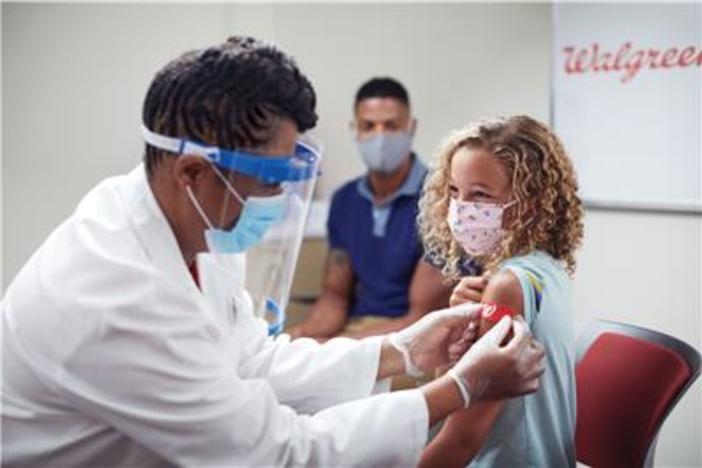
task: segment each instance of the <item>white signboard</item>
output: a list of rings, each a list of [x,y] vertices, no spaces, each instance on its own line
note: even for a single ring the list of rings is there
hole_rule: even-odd
[[[701,162],[702,158],[702,2],[681,4],[647,4],[563,3],[554,5],[554,30],[552,123],[575,162],[583,199],[591,206],[657,209],[702,212]]]

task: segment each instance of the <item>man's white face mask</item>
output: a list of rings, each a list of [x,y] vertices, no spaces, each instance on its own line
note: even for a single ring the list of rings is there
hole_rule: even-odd
[[[388,131],[378,132],[369,137],[356,136],[356,142],[358,150],[369,170],[385,173],[391,173],[398,169],[408,156],[411,150],[414,135],[412,129],[414,120],[410,119],[406,128],[398,131]]]

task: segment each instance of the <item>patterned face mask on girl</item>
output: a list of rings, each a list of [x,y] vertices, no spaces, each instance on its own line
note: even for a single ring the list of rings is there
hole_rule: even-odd
[[[515,204],[515,201],[501,205],[492,203],[478,202],[469,202],[451,199],[448,212],[447,219],[450,229],[455,239],[468,255],[475,256],[482,256],[490,253],[498,246],[504,235],[502,227],[503,212],[507,208]]]

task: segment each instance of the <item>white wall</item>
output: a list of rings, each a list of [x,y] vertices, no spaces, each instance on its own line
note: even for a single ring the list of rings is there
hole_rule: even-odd
[[[152,5],[127,6],[105,5],[11,4],[3,3],[2,31],[3,131],[3,215],[4,285],[8,284],[17,270],[53,227],[68,215],[85,192],[102,178],[131,169],[141,159],[140,122],[142,100],[153,74],[177,53],[221,40],[224,34],[226,15],[222,6],[211,5],[206,8],[182,5],[167,7]]]
[[[318,90],[320,122],[317,132],[328,148],[317,196],[326,198],[339,183],[363,171],[347,130],[353,96],[360,83],[374,74],[390,74],[407,84],[420,125],[415,148],[426,160],[447,131],[481,115],[523,112],[547,121],[549,108],[550,6],[541,4],[365,5],[90,5],[2,4],[2,8],[3,178],[3,221],[2,232],[4,287],[49,231],[69,214],[83,193],[104,176],[128,170],[142,157],[138,129],[142,97],[155,70],[181,51],[219,41],[234,33],[249,33],[273,39],[296,57]],[[702,280],[700,270],[701,217],[592,211],[586,217],[586,239],[576,283],[576,320],[579,327],[596,317],[616,319],[665,331],[699,347]],[[700,386],[698,382],[664,426],[657,453],[658,466],[700,466]]]
[[[407,86],[415,115],[419,121],[416,150],[426,161],[449,129],[461,127],[474,118],[497,113],[527,112],[543,120],[548,120],[550,8],[545,5],[476,4],[435,6],[419,5],[332,5],[278,6],[270,14],[275,28],[275,39],[295,56],[311,77],[319,93],[320,134],[329,147],[323,165],[324,176],[320,182],[319,194],[326,197],[344,180],[364,170],[348,130],[355,92],[366,79],[376,75],[393,75]]]

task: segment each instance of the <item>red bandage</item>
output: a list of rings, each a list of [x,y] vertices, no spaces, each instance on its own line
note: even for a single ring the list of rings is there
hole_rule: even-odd
[[[479,331],[479,337],[485,334],[505,316],[513,317],[518,314],[510,308],[491,302],[485,302],[483,306]],[[512,330],[509,330],[502,344],[505,344],[510,341],[513,335]]]
[[[485,306],[482,313],[482,319],[492,324],[496,324],[501,318],[505,316],[513,317],[517,314],[515,311],[507,307],[498,304],[493,302],[488,302],[484,304]]]

